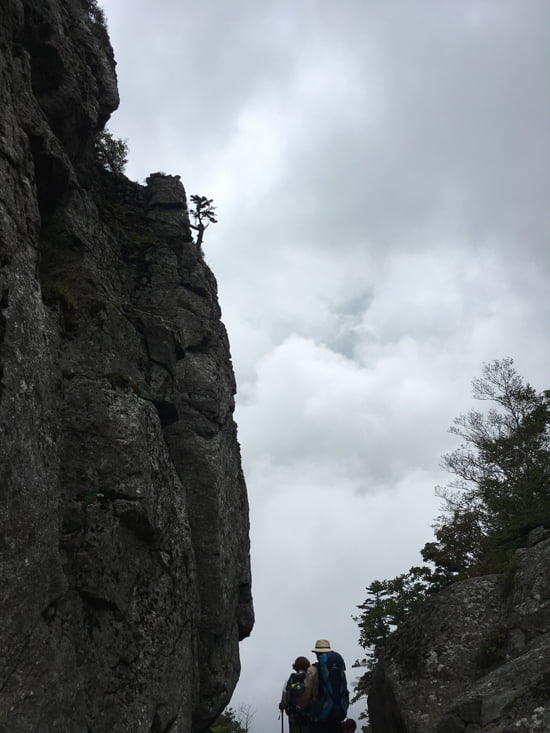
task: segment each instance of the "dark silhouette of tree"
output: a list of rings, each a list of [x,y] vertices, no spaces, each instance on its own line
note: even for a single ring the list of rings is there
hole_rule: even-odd
[[[106,26],[106,20],[104,11],[99,5],[97,0],[86,0],[87,8],[89,14],[91,19],[96,23]]]
[[[97,134],[95,143],[97,159],[101,166],[113,173],[119,175],[123,174],[127,162],[128,148],[127,141],[115,138],[108,130],[103,130]]]
[[[429,567],[411,567],[408,572],[389,580],[375,580],[367,588],[367,598],[358,608],[363,612],[353,619],[358,623],[360,633],[359,644],[365,649],[367,671],[356,684],[354,702],[369,693],[372,677],[372,670],[379,660],[389,634],[393,631],[412,613],[422,605],[435,588],[434,573]]]
[[[194,206],[190,213],[195,223],[190,225],[192,229],[197,230],[197,246],[201,248],[204,237],[204,232],[210,223],[218,223],[214,213],[216,208],[213,204],[213,199],[208,199],[206,196],[192,195],[190,198]]]

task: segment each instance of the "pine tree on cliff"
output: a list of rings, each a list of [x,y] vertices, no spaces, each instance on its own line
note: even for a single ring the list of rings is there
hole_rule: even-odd
[[[209,199],[205,196],[193,195],[190,198],[195,207],[189,212],[194,220],[195,224],[190,224],[191,228],[198,232],[197,239],[197,245],[200,249],[203,241],[205,229],[212,223],[218,223],[214,213],[216,208],[213,204],[213,199]]]

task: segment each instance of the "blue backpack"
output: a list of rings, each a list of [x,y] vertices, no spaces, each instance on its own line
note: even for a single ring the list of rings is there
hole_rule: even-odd
[[[349,695],[345,672],[345,664],[341,655],[334,651],[321,653],[315,666],[318,670],[318,693],[312,704],[312,716],[314,720],[325,722],[339,722],[345,719],[349,705]]]

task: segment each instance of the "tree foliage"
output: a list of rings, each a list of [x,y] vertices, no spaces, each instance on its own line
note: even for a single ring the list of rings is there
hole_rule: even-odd
[[[197,244],[200,249],[202,244],[206,228],[212,223],[217,223],[215,216],[215,206],[213,206],[213,199],[208,199],[207,197],[194,194],[190,198],[194,207],[189,211],[195,223],[190,226],[198,232],[197,239]]]
[[[366,649],[375,649],[383,645],[389,634],[425,601],[433,586],[433,572],[429,567],[411,567],[408,572],[389,580],[375,580],[366,588],[368,596],[364,603],[357,607],[364,613],[355,619],[359,624],[360,634],[359,644]]]
[[[360,634],[359,643],[366,650],[368,670],[359,681],[355,690],[355,701],[368,693],[371,680],[371,670],[378,661],[388,636],[412,613],[421,606],[438,585],[433,571],[428,567],[414,566],[407,572],[389,580],[375,580],[367,588],[367,598],[358,608],[362,613],[353,619],[358,623]]]
[[[427,543],[421,551],[422,559],[431,566],[415,567],[391,580],[375,581],[367,587],[368,598],[358,607],[362,613],[356,618],[360,631],[360,643],[367,651],[369,669],[357,685],[355,699],[369,693],[372,669],[382,653],[387,637],[435,591],[456,580],[487,572],[497,572],[505,569],[510,554],[525,542],[527,534],[535,526],[550,526],[550,391],[538,392],[516,373],[511,357],[484,364],[481,377],[473,380],[473,397],[490,405],[486,412],[473,410],[456,418],[449,431],[463,440],[455,450],[443,456],[442,464],[453,477],[447,488],[437,487],[436,491],[443,499],[442,513],[435,522],[435,541]]]
[[[115,138],[108,130],[103,130],[97,134],[96,141],[96,154],[99,164],[104,168],[115,174],[121,175],[124,171],[127,163],[128,148],[127,141]]]
[[[85,8],[91,21],[91,31],[98,36],[102,43],[109,43],[106,17],[103,9],[99,4],[98,0],[82,0]]]
[[[456,418],[450,432],[462,439],[461,446],[443,457],[443,465],[454,477],[448,487],[437,489],[444,502],[442,515],[436,520],[436,542],[427,544],[422,551],[424,560],[432,562],[450,580],[485,570],[488,563],[494,564],[506,549],[512,550],[521,545],[529,531],[537,525],[550,524],[550,391],[539,393],[516,373],[511,357],[484,365],[482,377],[473,380],[473,397],[491,404],[486,413],[475,410]]]
[[[229,708],[222,713],[211,728],[211,733],[247,733],[238,720],[235,711]]]
[[[249,705],[244,705],[235,710],[229,707],[222,713],[210,729],[212,733],[251,733],[250,723],[254,715],[254,713]]]
[[[103,8],[99,5],[98,0],[85,0],[86,7],[89,15],[93,22],[99,24],[104,27],[106,26],[106,21],[105,14]]]
[[[427,542],[421,552],[422,557],[425,562],[434,563],[441,587],[460,577],[481,560],[486,549],[487,542],[485,510],[481,503],[474,497],[454,497],[446,508],[445,513],[434,524],[436,542]]]

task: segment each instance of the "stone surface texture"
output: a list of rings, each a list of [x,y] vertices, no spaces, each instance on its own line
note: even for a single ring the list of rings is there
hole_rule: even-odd
[[[178,177],[154,173],[143,187],[97,167],[95,137],[118,104],[114,57],[94,0],[2,0],[0,7],[0,524],[0,730],[12,733],[186,733],[204,731],[229,700],[239,675],[239,641],[250,633],[253,622],[250,576],[247,498],[233,416],[235,385],[226,333],[220,319],[215,280],[191,236],[184,188]]]
[[[369,711],[373,733],[541,733],[550,731],[550,542],[547,531],[533,532],[529,546],[516,552],[513,567],[505,574],[480,577],[454,584],[435,596],[391,637],[382,662],[375,671],[373,691],[369,697]]]

